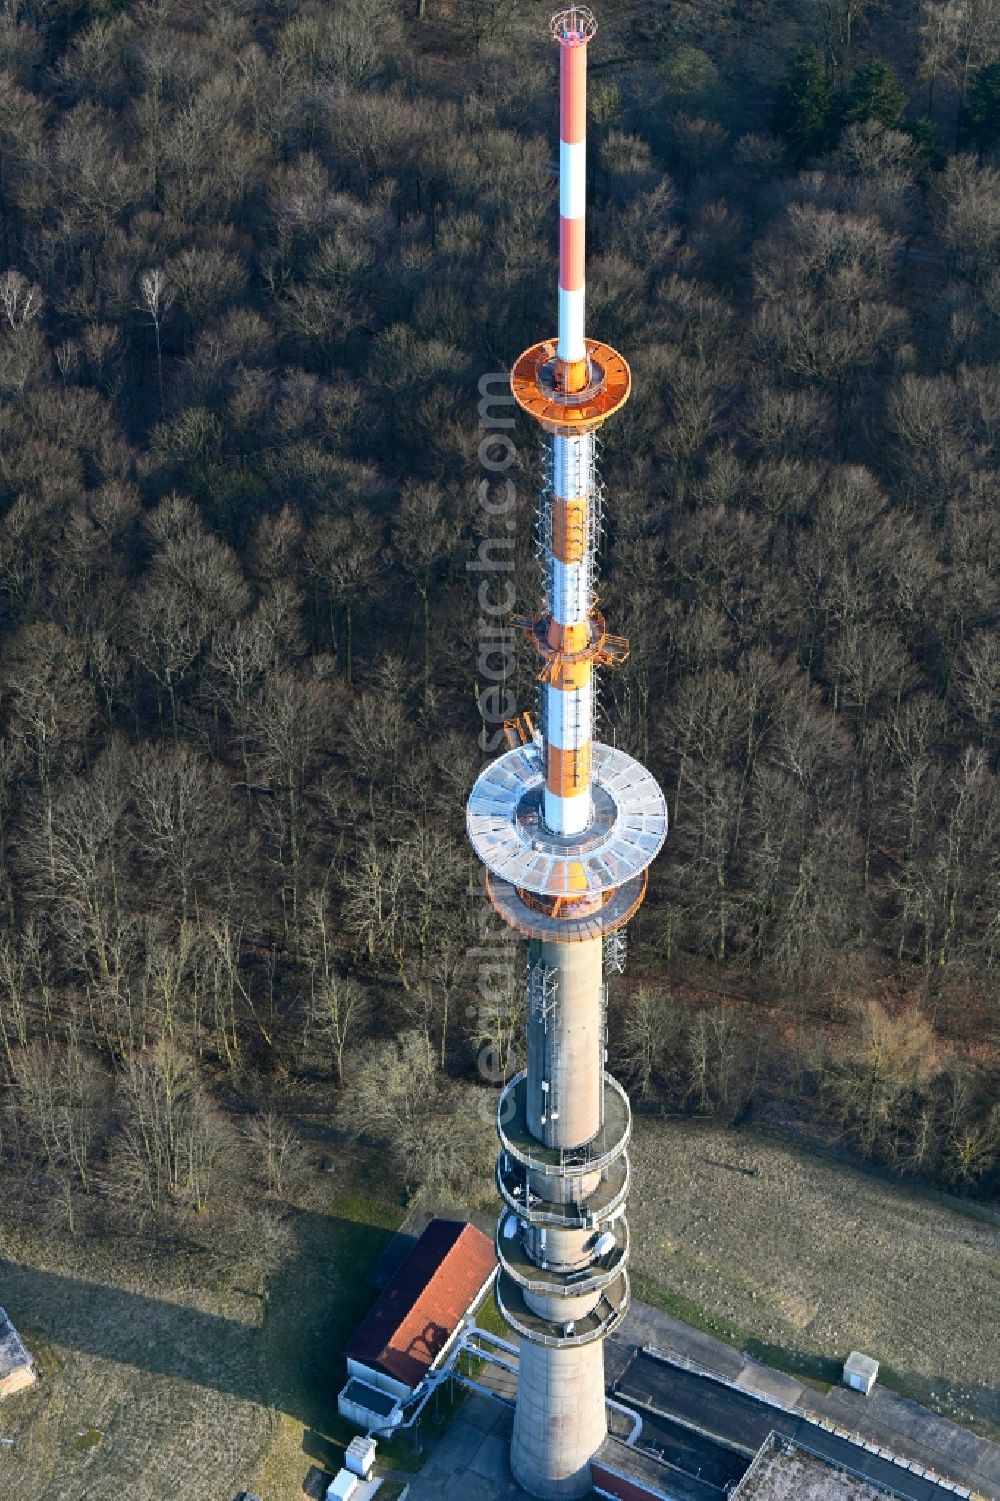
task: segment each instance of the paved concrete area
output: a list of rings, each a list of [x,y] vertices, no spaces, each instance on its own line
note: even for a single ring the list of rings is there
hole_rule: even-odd
[[[488,1398],[471,1395],[460,1409],[445,1435],[435,1446],[431,1457],[409,1484],[405,1501],[508,1501],[531,1501],[510,1475],[509,1458],[513,1411]],[[651,1446],[683,1467],[674,1474],[675,1501],[724,1501],[724,1483],[741,1475],[746,1465],[733,1465],[732,1458],[688,1430],[650,1420]],[[600,1451],[601,1458],[613,1468],[636,1465],[636,1459],[620,1441],[610,1437]],[[651,1458],[646,1465],[651,1476],[663,1475]]]
[[[1000,1501],[1000,1447],[880,1386],[867,1398],[841,1387],[824,1394],[647,1305],[635,1303],[621,1330],[605,1347],[608,1388],[644,1412],[643,1445],[698,1480],[705,1491],[716,1489],[721,1501],[735,1455],[719,1450],[716,1439],[737,1447],[748,1459],[772,1429],[788,1433],[802,1444],[893,1485],[916,1501],[933,1501],[948,1494],[932,1482],[859,1449],[805,1419],[817,1414],[864,1439],[987,1497]],[[508,1458],[513,1413],[509,1406],[479,1395],[470,1395],[418,1474],[411,1479],[407,1501],[521,1501],[526,1495],[511,1477]],[[730,1387],[641,1354],[643,1347],[668,1352],[734,1384]],[[483,1372],[509,1395],[511,1377]]]
[[[513,1417],[513,1410],[497,1401],[472,1393],[461,1406],[443,1438],[436,1444],[427,1462],[409,1484],[406,1501],[495,1501],[528,1501],[527,1495],[511,1477],[508,1458]]]

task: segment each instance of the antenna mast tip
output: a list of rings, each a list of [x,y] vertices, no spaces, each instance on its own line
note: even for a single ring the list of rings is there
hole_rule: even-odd
[[[550,28],[553,38],[562,46],[586,45],[597,31],[597,22],[591,10],[583,5],[573,5],[555,13],[550,22]]]

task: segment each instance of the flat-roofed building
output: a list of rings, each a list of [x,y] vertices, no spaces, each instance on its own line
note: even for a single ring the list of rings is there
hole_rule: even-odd
[[[886,1501],[887,1491],[883,1488],[874,1486],[787,1442],[771,1436],[764,1444],[742,1480],[731,1495],[731,1501]]]
[[[592,1462],[594,1495],[604,1501],[718,1501],[722,1493],[716,1486],[664,1464],[656,1455],[609,1436],[597,1452]]]

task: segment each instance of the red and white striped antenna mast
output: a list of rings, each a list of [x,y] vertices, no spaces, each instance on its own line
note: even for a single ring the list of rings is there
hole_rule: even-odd
[[[586,198],[586,83],[587,47],[597,28],[593,14],[584,7],[573,6],[554,15],[549,27],[560,48],[560,218],[558,335],[557,350],[560,384],[566,391],[579,391],[589,384],[585,338],[585,220]]]
[[[552,16],[551,31],[560,48],[560,209],[557,337],[533,345],[516,360],[510,377],[514,397],[546,434],[547,473],[538,508],[544,603],[535,616],[516,619],[540,653],[540,727],[524,714],[507,726],[510,749],[481,773],[468,800],[467,825],[495,908],[528,941],[527,1067],[503,1091],[498,1112],[498,1186],[505,1205],[497,1230],[497,1305],[520,1339],[519,1382],[511,1452],[513,1476],[533,1496],[567,1498],[591,1494],[591,1461],[607,1435],[602,1341],[622,1322],[628,1307],[627,1148],[632,1120],[626,1092],[606,1071],[605,950],[620,969],[625,925],[645,897],[648,867],[667,835],[664,795],[650,773],[629,755],[593,740],[596,672],[625,658],[628,642],[610,634],[594,599],[601,496],[596,467],[596,432],[630,395],[629,365],[611,346],[585,335],[586,54],[597,25],[591,10],[574,4]]]

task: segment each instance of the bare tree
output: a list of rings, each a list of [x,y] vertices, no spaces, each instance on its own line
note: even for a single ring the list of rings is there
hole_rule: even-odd
[[[27,945],[21,940],[5,934],[0,936],[0,1033],[8,1069],[13,1075],[15,1064],[15,1049],[20,1053],[28,1047],[30,976],[28,956],[25,952]]]
[[[344,1085],[345,1057],[358,1032],[363,1029],[371,1011],[371,1000],[368,991],[352,976],[341,969],[339,956],[334,947],[335,918],[327,889],[309,891],[304,904],[303,944],[310,959],[310,987],[306,1020],[306,1041],[316,1034],[322,1048],[332,1054],[339,1085]]]
[[[304,801],[306,786],[329,731],[332,716],[329,690],[323,682],[306,679],[292,672],[274,672],[267,680],[262,698],[251,706],[252,729],[259,749],[260,765],[281,815],[275,822],[279,864],[283,874],[282,898],[287,928],[298,935],[299,928],[303,857]]]
[[[127,1197],[138,1197],[149,1211],[156,1212],[173,1203],[203,1212],[221,1168],[232,1151],[232,1134],[226,1122],[204,1093],[191,1060],[169,1043],[162,1042],[154,1049],[126,1060],[119,1089],[122,1126],[115,1153],[118,1190]]]
[[[174,292],[163,270],[159,268],[153,268],[143,273],[140,282],[141,301],[138,307],[147,313],[154,327],[160,409],[161,415],[165,415],[163,376],[162,343],[161,333],[163,324],[173,304]]]
[[[963,1185],[973,1184],[994,1168],[1000,1154],[1000,1107],[995,1104],[979,1119],[965,1122],[952,1132],[948,1142],[952,1177]]]
[[[381,1040],[366,1048],[365,1057],[352,1059],[348,1084],[340,1098],[339,1112],[344,1125],[354,1136],[371,1138],[387,1146],[396,1154],[404,1156],[410,1153],[410,1133],[415,1123],[434,1111],[438,1085],[436,1065],[418,1032],[408,1030],[394,1039]]]
[[[833,82],[837,87],[844,87],[850,76],[857,30],[865,19],[870,0],[819,0],[818,4],[810,9],[810,18],[820,41]]]
[[[353,622],[355,600],[372,589],[381,551],[381,533],[374,519],[368,512],[355,510],[349,515],[320,518],[306,543],[306,556],[311,572],[329,598],[331,638],[336,649],[337,635],[334,619],[334,608],[343,608],[345,620],[345,658],[347,683],[351,686],[353,679]]]
[[[406,485],[401,496],[399,518],[394,539],[400,563],[413,580],[422,606],[423,640],[423,698],[426,706],[430,688],[430,600],[433,583],[442,563],[457,541],[457,528],[449,515],[446,496],[439,486],[431,483]]]
[[[405,872],[398,850],[369,840],[349,864],[344,875],[344,919],[346,928],[363,947],[370,962],[379,954],[397,958],[399,951],[398,925],[399,915],[398,904]]]
[[[850,937],[856,932],[863,905],[861,895],[861,845],[853,828],[834,812],[818,824],[803,849],[791,881],[779,925],[775,958],[780,971],[788,981],[809,982],[832,957],[842,954]]]
[[[477,1055],[477,1072],[490,1084],[497,1085],[506,1081],[515,1071],[525,1027],[525,986],[515,942],[502,930],[488,962],[479,965],[475,998],[468,1006],[469,1034]]]
[[[165,910],[178,915],[182,926],[193,913],[197,920],[200,915],[200,902],[206,898],[226,907],[226,886],[234,871],[237,830],[230,807],[227,781],[220,768],[208,763],[187,747],[144,747],[137,753],[130,768],[130,780],[136,806],[138,846],[165,887]]]
[[[995,59],[1000,43],[1000,9],[994,0],[921,0],[919,31],[921,46],[920,69],[930,84],[929,109],[933,99],[934,82],[939,74],[943,74],[953,83],[963,108],[966,101],[970,80],[975,69]]]
[[[981,631],[969,638],[963,646],[953,681],[958,696],[980,732],[984,747],[991,742],[995,744],[994,730],[1000,710],[1000,645],[994,632]]]
[[[97,1133],[102,1121],[106,1089],[104,1075],[93,1059],[71,1038],[67,1044],[46,1047],[37,1043],[16,1053],[13,1062],[14,1102],[24,1137],[50,1173],[71,1179],[87,1194],[91,1187],[91,1160]],[[72,1194],[65,1194],[65,1202],[70,1231],[76,1233]]]
[[[664,1062],[664,1048],[669,1034],[667,1012],[662,995],[645,984],[629,989],[622,1011],[620,1034],[617,1051],[623,1067],[642,1101],[654,1098],[656,1081]]]
[[[933,1066],[935,1045],[932,1029],[925,1018],[913,1009],[894,1017],[877,1000],[869,1000],[862,1009],[858,1039],[853,1053],[833,1071],[827,1082],[827,1090],[845,1124],[857,1132],[863,1149],[870,1152],[880,1137],[891,1130],[897,1112],[908,1104],[909,1092],[926,1080]]]
[[[274,657],[274,633],[267,613],[262,606],[251,616],[222,625],[213,633],[205,675],[211,695],[227,714],[237,739],[248,809],[252,807],[251,789],[250,738],[255,716],[255,698],[267,668]]]
[[[1000,239],[1000,173],[996,167],[980,163],[969,154],[951,157],[944,171],[939,189],[943,212],[942,237],[959,271],[974,281],[985,280],[994,270]],[[1000,8],[996,8],[997,21],[1000,26]]]
[[[0,309],[10,329],[16,332],[38,318],[42,310],[43,302],[40,287],[30,283],[23,274],[13,269],[9,269],[0,276]]]
[[[262,1115],[251,1117],[245,1125],[243,1133],[254,1149],[260,1177],[268,1191],[277,1194],[283,1193],[301,1161],[300,1140],[293,1127],[271,1110]]]
[[[81,646],[51,621],[42,620],[24,627],[8,648],[1,681],[7,690],[11,732],[32,759],[41,791],[47,825],[51,825],[55,775],[62,766],[76,762],[92,722],[95,709],[93,691],[85,676],[85,663]]]

